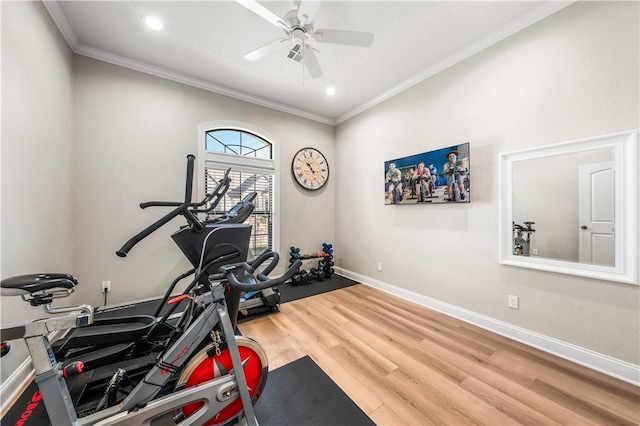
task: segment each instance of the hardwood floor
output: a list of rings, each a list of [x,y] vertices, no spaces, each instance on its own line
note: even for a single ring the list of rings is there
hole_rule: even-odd
[[[350,287],[281,305],[281,312],[248,321],[239,326],[242,333],[259,341],[267,352],[271,370],[306,355],[310,356],[377,425],[477,424],[498,425],[542,425],[553,424],[576,425],[640,425],[640,388],[594,371],[364,285]]]

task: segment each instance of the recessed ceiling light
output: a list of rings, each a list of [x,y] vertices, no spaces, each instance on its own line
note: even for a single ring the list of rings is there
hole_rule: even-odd
[[[155,30],[162,30],[163,28],[163,24],[158,18],[151,16],[143,16],[142,19],[145,24],[149,27]]]
[[[335,95],[336,93],[336,89],[333,87],[327,87],[325,91],[326,95],[331,96]]]

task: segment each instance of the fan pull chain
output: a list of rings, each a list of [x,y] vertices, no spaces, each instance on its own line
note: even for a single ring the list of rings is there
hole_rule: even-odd
[[[305,48],[304,44],[301,45],[302,51],[302,84],[304,87],[305,83],[305,68],[306,64],[305,57]]]

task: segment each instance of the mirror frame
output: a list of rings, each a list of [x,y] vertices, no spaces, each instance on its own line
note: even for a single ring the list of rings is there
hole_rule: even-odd
[[[499,262],[504,265],[526,268],[616,282],[638,285],[638,148],[638,129],[622,132],[506,153],[499,154]],[[614,212],[616,224],[615,237],[615,266],[602,266],[540,257],[518,256],[513,254],[512,246],[513,242],[512,217],[513,209],[512,188],[513,164],[520,161],[608,148],[613,149],[615,169],[615,201]]]

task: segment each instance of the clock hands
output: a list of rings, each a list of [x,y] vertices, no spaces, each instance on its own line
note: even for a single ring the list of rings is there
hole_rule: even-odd
[[[306,163],[309,167],[313,174],[315,174],[319,172],[315,170],[314,169],[311,163],[307,158],[305,161]]]

